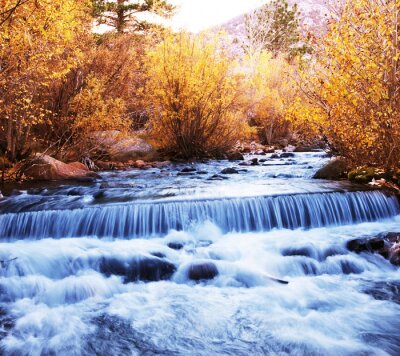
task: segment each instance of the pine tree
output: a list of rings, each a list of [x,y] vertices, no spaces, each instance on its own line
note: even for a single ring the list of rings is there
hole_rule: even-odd
[[[106,0],[93,0],[93,14],[97,19],[99,24],[105,24],[113,28],[119,33],[126,32],[134,32],[148,29],[151,25],[150,23],[142,19],[138,18],[137,14],[150,13],[163,17],[168,17],[173,13],[174,7],[165,0],[146,0],[142,1],[138,0],[133,1],[127,0],[117,0],[110,2]]]
[[[286,0],[273,0],[245,17],[245,26],[247,39],[244,45],[246,52],[250,53],[255,51],[266,50],[276,56],[280,53],[288,53],[292,55],[300,51],[304,50],[304,46],[300,46],[301,38],[299,26],[299,13],[297,3],[290,7]]]

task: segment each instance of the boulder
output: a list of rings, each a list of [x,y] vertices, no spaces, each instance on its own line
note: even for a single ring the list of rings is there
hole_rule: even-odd
[[[126,137],[116,130],[109,131],[99,131],[92,134],[90,139],[95,142],[98,151],[107,156],[110,161],[115,161],[126,162],[130,160],[137,160],[152,161],[157,159],[157,153],[153,147],[153,146],[148,143],[144,140],[138,137]]]
[[[377,236],[373,237],[369,237],[356,239],[348,241],[346,247],[351,251],[357,253],[374,253],[379,254],[383,257],[389,260],[394,265],[400,266],[400,233],[394,232],[388,232],[390,233],[381,234]]]
[[[90,171],[80,163],[78,161],[71,164],[67,164],[57,160],[47,155],[37,154],[35,158],[31,161],[29,166],[24,171],[25,176],[35,180],[87,180],[89,181],[100,177],[95,173]]]
[[[72,162],[67,164],[71,167],[77,168],[75,169],[80,169],[85,171],[89,171],[89,170],[83,163],[79,162]]]
[[[108,258],[104,257],[100,262],[99,271],[107,276],[116,275],[124,277],[124,283],[139,281],[153,281],[168,280],[176,270],[176,266],[165,259],[154,256],[155,257],[140,257],[125,261],[115,258]]]
[[[286,158],[295,157],[295,154],[291,152],[284,152],[280,154],[280,158]]]
[[[346,159],[339,157],[336,158],[332,159],[324,166],[317,171],[313,178],[318,179],[326,179],[335,180],[339,179],[344,178],[346,177],[347,165]]]
[[[179,242],[170,242],[166,245],[170,248],[175,250],[179,250],[183,249],[184,245],[183,243]]]
[[[189,173],[194,172],[198,169],[191,167],[187,167],[183,168],[180,172],[185,173]]]
[[[210,280],[214,278],[218,275],[218,270],[215,264],[211,262],[199,262],[191,264],[188,270],[188,278],[191,280],[197,281],[204,280]]]
[[[238,170],[237,170],[234,168],[226,168],[222,170],[221,173],[222,174],[237,174],[239,173]]]
[[[228,160],[232,161],[239,160],[244,160],[244,155],[239,152],[229,152],[231,153],[227,153],[227,156]]]
[[[348,179],[351,181],[358,183],[364,184],[370,182],[374,180],[379,180],[383,178],[388,178],[384,171],[373,167],[361,167],[363,168],[358,168],[353,170],[348,173]]]
[[[224,180],[229,178],[227,177],[226,177],[219,175],[215,174],[213,175],[206,180]]]

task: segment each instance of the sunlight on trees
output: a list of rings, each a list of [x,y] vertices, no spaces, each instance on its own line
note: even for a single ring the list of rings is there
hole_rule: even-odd
[[[385,2],[374,0],[348,1],[338,21],[333,20],[316,56],[316,63],[312,60],[300,74],[300,88],[302,93],[291,110],[290,118],[303,125],[306,130],[311,128],[325,134],[340,153],[356,163],[381,165],[388,169],[397,167],[400,155],[400,104],[399,87],[400,83],[399,60],[399,44],[398,40],[400,0],[393,0]]]
[[[167,34],[161,43],[148,53],[147,67],[149,79],[147,89],[149,102],[153,105],[153,111],[150,123],[151,130],[160,147],[174,151],[185,157],[215,156],[230,149],[238,139],[244,137],[249,130],[243,116],[239,98],[241,94],[239,84],[239,77],[234,71],[235,63],[228,59],[220,46],[218,37],[209,40],[206,35],[195,36],[187,33],[178,34]]]

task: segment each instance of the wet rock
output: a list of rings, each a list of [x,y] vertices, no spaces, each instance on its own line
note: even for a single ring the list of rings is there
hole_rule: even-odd
[[[154,259],[148,258],[143,258],[145,259],[136,260],[131,263],[129,267],[129,270],[126,276],[125,282],[142,281],[151,281],[168,280],[173,274],[176,270],[175,265],[163,259],[155,258]]]
[[[165,258],[166,256],[166,255],[160,252],[154,252],[150,253],[152,256],[160,258]]]
[[[268,161],[268,159],[261,159],[260,158],[259,163],[263,163]]]
[[[237,160],[244,160],[244,155],[239,152],[230,152],[232,153],[228,153],[227,156],[228,160],[234,161]]]
[[[177,176],[192,176],[196,174],[193,172],[179,172],[178,171]]]
[[[186,167],[184,168],[179,172],[183,173],[187,173],[196,172],[197,170],[196,168],[190,167]]]
[[[393,245],[389,251],[389,260],[393,265],[400,266],[400,244],[396,244],[394,247]]]
[[[254,158],[250,161],[252,166],[254,166],[259,165],[258,160],[258,158]]]
[[[167,244],[168,247],[175,250],[179,250],[183,249],[184,245],[183,243],[177,242],[171,242]]]
[[[8,315],[6,309],[0,307],[0,340],[1,340],[6,337],[11,330],[14,326],[15,325],[15,321]],[[1,353],[1,348],[0,350],[0,355]]]
[[[394,232],[388,232],[390,233],[381,234],[375,237],[355,239],[348,242],[346,246],[350,251],[357,253],[376,253],[389,260],[393,265],[400,266],[400,233]]]
[[[24,171],[25,176],[37,180],[68,180],[91,181],[99,177],[96,173],[88,171],[87,168],[83,169],[78,167],[77,162],[71,164],[67,164],[57,160],[47,155],[38,154],[32,161],[29,166]]]
[[[284,158],[295,157],[295,154],[291,152],[284,152],[280,154],[280,158]]]
[[[282,253],[283,256],[301,256],[313,258],[315,257],[313,251],[311,247],[290,247],[283,250]]]
[[[129,261],[124,261],[114,258],[103,258],[99,266],[100,272],[108,276],[115,275],[124,276],[124,283],[139,281],[143,281],[147,282],[151,281],[168,280],[176,270],[176,266],[170,262],[164,259],[155,257],[154,258],[142,257],[140,258],[136,258]]]
[[[371,281],[366,288],[362,291],[367,294],[372,296],[373,298],[377,300],[390,301],[395,303],[400,304],[400,281],[378,281],[380,282]]]
[[[340,179],[346,177],[347,165],[345,159],[339,157],[331,160],[324,166],[318,170],[314,176],[315,179],[328,179],[333,180]]]
[[[275,153],[274,153],[269,157],[272,159],[278,159],[280,157],[279,154]]]
[[[195,263],[191,264],[188,270],[188,278],[191,280],[197,281],[204,280],[210,280],[214,278],[218,275],[218,270],[215,264],[211,262],[197,262],[199,263]]]
[[[263,151],[265,150],[258,150],[254,153],[257,155],[265,155],[267,154]]]
[[[220,175],[215,174],[215,175],[212,176],[207,179],[210,180],[224,180],[229,178],[225,177],[224,177]]]
[[[196,174],[201,175],[208,174],[208,172],[206,171],[197,171]]]
[[[226,168],[222,170],[221,173],[222,174],[238,174],[239,172],[234,168]]]

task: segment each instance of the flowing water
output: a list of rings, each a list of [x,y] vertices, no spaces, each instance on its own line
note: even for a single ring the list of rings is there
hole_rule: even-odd
[[[313,173],[329,159],[323,152],[301,153],[281,159],[270,159],[270,155],[258,158],[267,160],[258,166],[243,167],[237,162],[222,161],[170,166],[162,169],[136,170],[102,173],[102,179],[92,184],[40,184],[5,188],[6,198],[0,201],[0,353],[6,355],[263,355],[396,355],[400,354],[400,274],[398,269],[378,254],[357,254],[347,251],[346,244],[351,239],[400,230],[400,207],[396,196],[344,183],[311,180]],[[210,178],[226,167],[236,167],[240,173]],[[194,172],[181,173],[182,168],[195,168]]]

